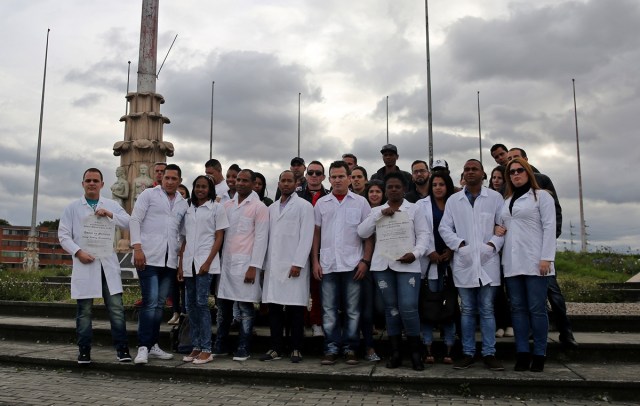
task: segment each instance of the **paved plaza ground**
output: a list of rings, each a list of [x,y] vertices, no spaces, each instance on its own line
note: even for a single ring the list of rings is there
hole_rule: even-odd
[[[197,383],[168,378],[158,379],[137,379],[86,370],[37,368],[0,365],[0,405],[137,405],[141,406],[186,405],[350,405],[489,405],[630,405],[635,403],[611,402],[605,397],[598,399],[573,399],[560,397],[528,399],[513,397],[486,397],[440,396],[416,392],[383,393],[327,389],[313,389],[295,386],[295,378],[290,386],[258,386],[233,383],[229,384]]]

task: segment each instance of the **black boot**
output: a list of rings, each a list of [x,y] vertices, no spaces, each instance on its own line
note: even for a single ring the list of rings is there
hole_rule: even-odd
[[[414,370],[419,371],[424,371],[424,365],[422,359],[422,355],[420,337],[418,336],[408,336],[407,339],[410,346],[412,366]]]
[[[530,365],[531,361],[530,353],[526,352],[518,352],[516,356],[516,363],[514,367],[515,372],[516,371],[527,371],[530,369]]]
[[[543,372],[545,363],[546,357],[542,355],[533,355],[530,370],[532,372]]]
[[[389,336],[389,342],[391,349],[389,360],[387,362],[386,367],[391,369],[400,367],[402,363],[402,359],[400,350],[401,340],[401,336],[400,335],[396,336]]]

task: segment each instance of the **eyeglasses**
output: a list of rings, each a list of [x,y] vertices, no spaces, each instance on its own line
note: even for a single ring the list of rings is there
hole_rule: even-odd
[[[521,168],[510,169],[509,172],[510,175],[513,176],[517,174],[521,174],[526,171],[525,170],[524,168],[520,167]]]
[[[322,176],[323,174],[323,172],[319,170],[316,171],[310,170],[308,172],[307,170],[307,175],[310,176]]]

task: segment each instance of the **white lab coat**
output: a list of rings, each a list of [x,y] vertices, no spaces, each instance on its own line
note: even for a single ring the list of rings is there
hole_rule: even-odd
[[[422,278],[434,279],[438,279],[437,263],[433,263],[429,268],[430,260],[428,255],[436,251],[435,246],[435,240],[433,227],[433,216],[431,196],[428,196],[417,201],[415,205],[420,206],[427,222],[428,229],[432,231],[429,235],[427,247],[424,255],[420,257],[421,274]]]
[[[110,294],[122,293],[121,268],[115,251],[108,257],[95,260],[88,264],[83,264],[75,255],[80,249],[81,238],[83,230],[83,222],[85,218],[94,214],[93,208],[87,204],[85,196],[67,206],[60,220],[58,231],[58,235],[62,248],[72,256],[73,262],[71,281],[71,298],[76,299],[102,298],[102,288],[101,267],[103,268]],[[100,196],[96,209],[104,209],[113,213],[113,219],[109,219],[111,223],[125,230],[129,228],[129,216],[119,204],[112,200]]]
[[[515,201],[511,214],[508,207],[513,197],[508,198],[504,203],[501,214],[502,223],[507,230],[502,258],[504,269],[504,277],[510,277],[520,275],[527,275],[540,276],[539,261],[544,260],[551,261],[551,271],[548,275],[555,274],[553,263],[556,250],[556,220],[554,198],[545,190],[536,190],[536,200],[531,189]]]
[[[357,226],[371,213],[371,208],[367,201],[361,196],[349,191],[340,203],[333,193],[323,196],[318,199],[314,208],[315,216],[315,225],[321,227],[319,261],[324,274],[335,272],[348,272],[353,271],[363,257],[364,249],[363,241],[357,232]]]
[[[433,233],[428,226],[421,207],[404,200],[400,207],[400,212],[406,213],[412,223],[412,252],[416,259],[413,263],[407,264],[392,260],[382,255],[376,246],[373,253],[370,270],[373,271],[383,271],[389,268],[397,272],[403,272],[420,273],[421,269],[419,260],[424,254],[428,245],[428,235]],[[358,227],[358,233],[361,238],[367,239],[376,232],[376,226],[378,221],[385,216],[380,212],[389,206],[387,202],[384,205],[373,208],[370,213]]]
[[[440,234],[447,246],[455,252],[452,265],[453,276],[456,287],[465,288],[473,288],[487,285],[500,286],[500,267],[499,252],[503,244],[503,237],[499,237],[494,234],[494,226],[499,223],[504,198],[498,193],[483,186],[480,193],[476,199],[473,208],[465,194],[466,187],[461,191],[454,194],[447,201],[444,214],[439,227]],[[466,245],[461,248],[457,248],[464,240]],[[488,245],[487,242],[493,242],[495,249]]]
[[[182,233],[185,237],[186,241],[182,264],[184,277],[191,277],[193,274],[193,266],[197,274],[200,268],[207,259],[215,242],[215,231],[227,229],[229,224],[224,207],[220,204],[210,200],[198,207],[191,205],[186,212]],[[220,274],[220,265],[219,254],[216,254],[209,268],[208,274]]]
[[[172,209],[168,196],[160,185],[153,188],[146,189],[138,196],[131,215],[130,224],[131,245],[140,243],[145,256],[147,265],[159,267],[165,267],[165,257],[167,267],[177,269],[178,265],[178,256],[182,240],[180,232],[188,206],[187,201],[177,192]],[[132,265],[135,257],[132,255]]]
[[[225,233],[225,242],[223,248],[221,277],[219,286],[218,297],[224,299],[246,302],[260,302],[262,292],[260,281],[260,273],[263,265],[268,244],[269,220],[269,210],[261,201],[256,192],[252,193],[238,205],[238,194],[224,204],[230,226]],[[256,267],[256,278],[253,284],[244,283],[245,274],[250,266]]]
[[[280,208],[280,201],[276,200],[269,208],[269,245],[267,252],[264,269],[265,270],[262,303],[275,303],[284,305],[307,306],[309,302],[310,270],[309,259],[314,233],[314,213],[313,206],[293,192],[283,211]],[[292,265],[301,267],[300,276],[288,278]]]

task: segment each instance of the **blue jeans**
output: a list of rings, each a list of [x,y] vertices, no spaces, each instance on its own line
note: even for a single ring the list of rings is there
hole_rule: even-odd
[[[459,295],[461,299],[461,334],[463,350],[464,355],[474,356],[476,349],[475,335],[476,325],[476,315],[479,314],[480,320],[480,330],[482,337],[482,356],[495,355],[495,330],[496,332],[493,304],[495,293],[498,288],[497,286],[484,285],[486,286],[471,288],[458,288]]]
[[[138,333],[138,345],[149,348],[158,343],[160,326],[162,319],[163,311],[165,303],[176,277],[176,269],[165,267],[159,267],[146,265],[144,270],[138,272],[142,298],[142,307],[139,314]]]
[[[254,313],[254,307],[253,303],[247,302],[235,302],[231,300],[223,299],[218,299],[217,328],[217,333],[214,348],[214,352],[218,354],[228,352],[228,346],[227,342],[230,325],[233,319],[233,311],[234,303],[237,303],[240,311],[240,327],[237,353],[249,353],[250,349],[251,339],[253,331]]]
[[[104,272],[101,268],[102,288],[102,296],[109,315],[113,344],[116,349],[124,349],[128,347],[128,342],[122,297],[122,293],[111,295],[109,291],[107,282],[105,278]],[[76,324],[77,334],[77,342],[79,347],[91,347],[92,341],[92,312],[93,298],[86,299],[77,299],[77,306]]]
[[[529,332],[531,331],[533,335],[533,355],[546,355],[547,340],[548,334],[548,316],[546,306],[547,293],[549,277],[526,275],[505,278],[511,302],[512,312],[512,318],[516,348],[516,352],[529,352]]]
[[[193,349],[206,352],[211,352],[212,339],[211,328],[211,315],[208,304],[208,299],[212,275],[208,273],[203,275],[198,275],[184,278],[185,289],[186,307],[190,323],[190,336]]]
[[[359,344],[359,333],[361,282],[353,280],[356,271],[330,273],[323,275],[321,286],[323,317],[323,327],[325,334],[325,354],[338,354],[340,350],[347,351],[356,351]],[[342,329],[338,310],[343,310],[344,326]]]
[[[407,337],[418,337],[420,333],[420,321],[418,311],[418,305],[420,286],[420,273],[398,272],[388,269],[384,271],[377,271],[373,272],[375,282],[382,297],[385,307],[385,313],[387,332],[389,336],[397,336],[401,335],[403,325]]]
[[[453,346],[455,342],[455,320],[451,320],[449,323],[441,324],[444,334],[444,342],[447,347]],[[433,341],[433,330],[435,326],[431,323],[421,322],[421,326],[423,342],[426,345],[431,345]],[[428,279],[429,291],[435,292],[442,291],[443,287],[442,279]]]
[[[376,314],[384,314],[384,304],[376,286],[374,282],[372,272],[367,272],[362,280],[361,291],[361,305],[360,328],[364,341],[365,346],[367,349],[374,348],[374,339],[373,337],[374,321]]]

